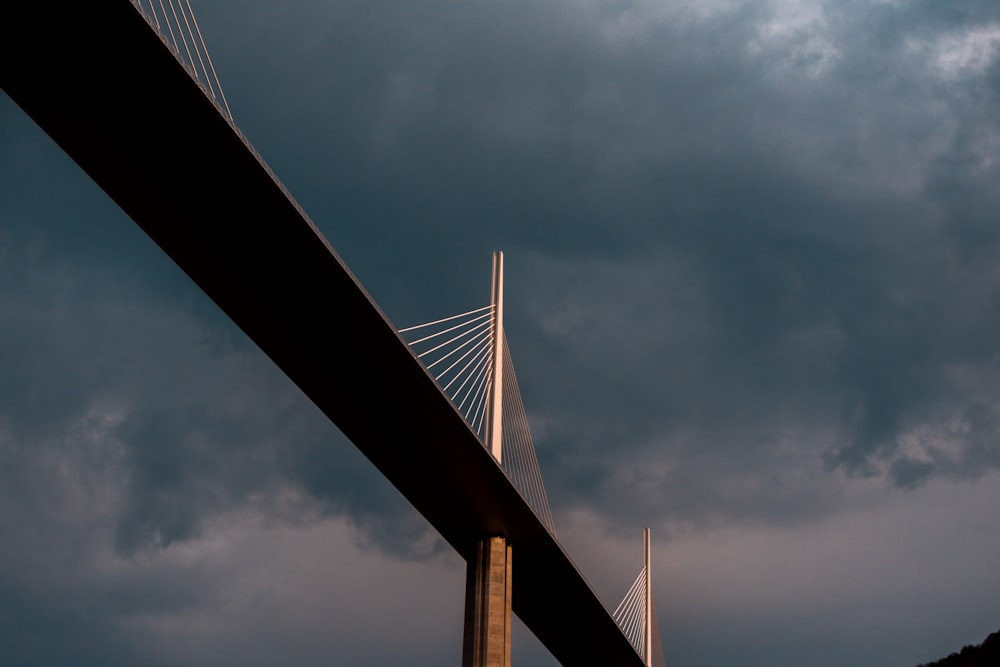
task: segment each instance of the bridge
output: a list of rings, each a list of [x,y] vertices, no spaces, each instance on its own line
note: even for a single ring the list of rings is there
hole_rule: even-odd
[[[448,326],[480,327],[468,338],[449,337],[447,343],[466,346],[441,364],[442,368],[468,352],[461,381],[432,372],[433,361],[417,348],[426,338],[396,329],[239,130],[230,112],[188,0],[125,0],[36,2],[20,0],[7,7],[0,28],[0,85],[285,373],[468,562],[464,665],[509,665],[509,621],[511,609],[562,665],[662,665],[650,580],[649,535],[645,534],[645,566],[613,614],[608,611],[556,539],[502,328],[502,255],[496,255],[491,304],[448,320]],[[387,402],[384,378],[392,378],[393,392],[406,400]],[[493,653],[497,623],[500,628],[499,659]]]

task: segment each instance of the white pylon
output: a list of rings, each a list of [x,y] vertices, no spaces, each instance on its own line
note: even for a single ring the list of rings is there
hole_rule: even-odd
[[[493,330],[494,344],[492,355],[491,391],[490,392],[486,433],[486,446],[498,462],[502,462],[502,407],[503,385],[503,349],[504,343],[503,320],[503,251],[494,251],[493,255],[491,303],[493,307]]]
[[[643,530],[644,546],[645,597],[644,614],[644,653],[643,657],[647,667],[652,667],[652,644],[653,628],[651,570],[651,536],[649,527]]]

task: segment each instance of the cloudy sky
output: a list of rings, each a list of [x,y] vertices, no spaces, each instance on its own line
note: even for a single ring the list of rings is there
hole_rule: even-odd
[[[912,665],[940,657],[1000,628],[1000,72],[1000,7],[995,2],[762,0],[192,1],[237,122],[395,324],[402,327],[487,303],[491,249],[506,251],[508,334],[560,540],[611,609],[641,567],[641,528],[653,527],[655,596],[668,663],[678,667]],[[458,665],[465,566],[352,445],[5,95],[0,100],[0,663],[14,665]],[[523,627],[514,636],[515,665],[541,667],[554,662]]]

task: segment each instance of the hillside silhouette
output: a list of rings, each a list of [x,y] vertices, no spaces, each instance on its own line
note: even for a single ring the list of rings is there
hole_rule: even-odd
[[[981,645],[967,645],[958,652],[936,661],[919,665],[916,667],[1000,667],[1000,630],[989,635]]]

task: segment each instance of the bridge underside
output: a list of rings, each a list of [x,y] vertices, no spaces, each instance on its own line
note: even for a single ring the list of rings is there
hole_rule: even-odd
[[[363,288],[127,0],[33,2],[17,0],[6,7],[0,26],[0,85],[234,321],[342,431],[461,555],[470,560],[481,538],[504,535],[518,554],[512,594],[514,612],[563,665],[642,665],[638,657],[593,591],[419,363]],[[384,377],[403,400],[386,405]]]

